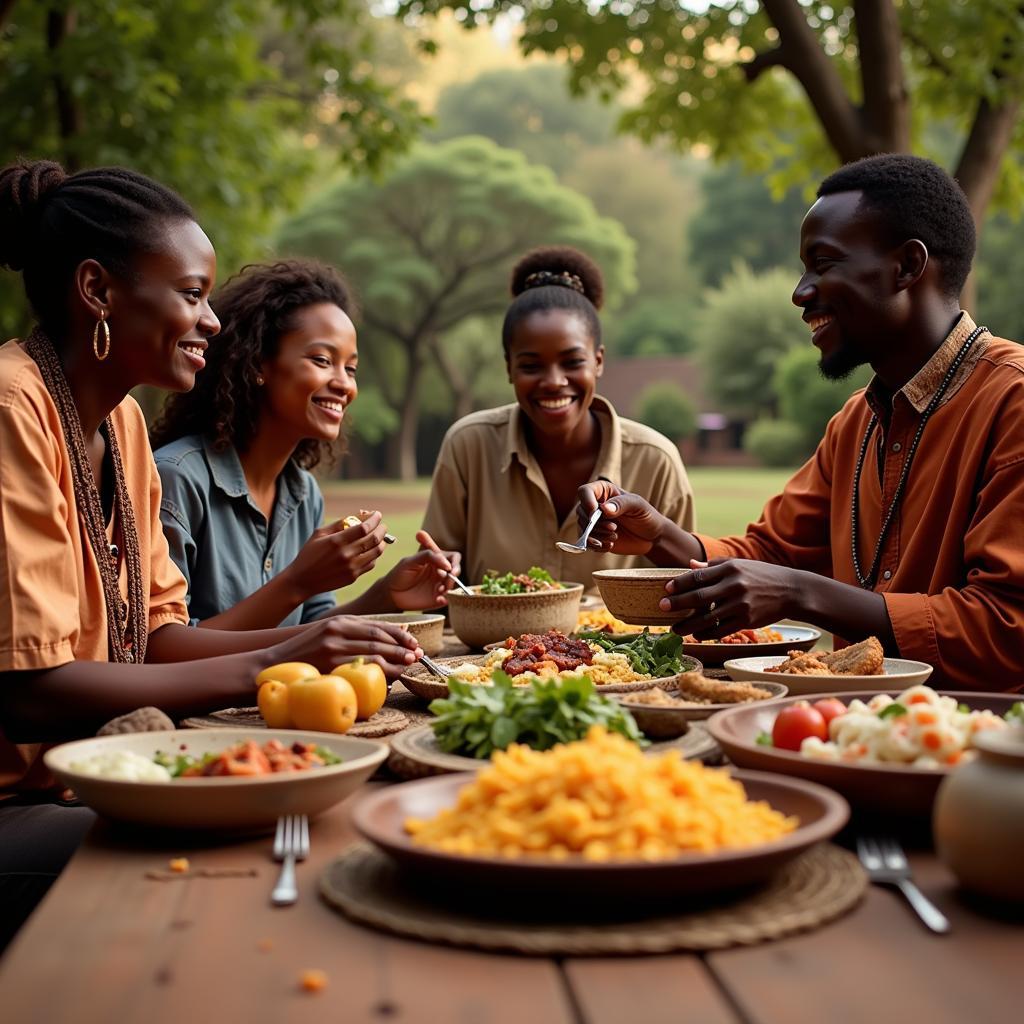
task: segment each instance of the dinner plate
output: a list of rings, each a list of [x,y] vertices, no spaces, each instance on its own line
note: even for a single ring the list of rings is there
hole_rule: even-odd
[[[750,702],[711,703],[707,704],[687,703],[685,694],[677,694],[678,706],[637,703],[634,698],[639,694],[627,693],[616,698],[633,716],[642,732],[650,738],[682,734],[689,723],[708,719],[718,711],[739,706],[747,706]],[[787,696],[787,686],[781,683],[762,683],[757,685],[772,695],[757,703],[773,702]],[[723,681],[720,685],[727,686],[731,684]],[[673,723],[681,723],[681,727],[676,727]]]
[[[313,817],[348,797],[388,755],[387,745],[333,733],[261,729],[249,733],[238,729],[161,731],[98,737],[62,744],[47,751],[44,758],[47,768],[98,814],[119,821],[155,827],[209,830],[248,830],[273,827],[280,814],[305,814]],[[262,745],[273,738],[287,745],[297,742],[321,744],[341,758],[343,763],[300,771],[257,776],[179,778],[166,782],[138,782],[107,779],[73,771],[71,764],[104,752],[131,751],[150,759],[157,753],[201,755],[219,752],[249,738]]]
[[[783,640],[762,643],[742,644],[727,644],[716,642],[684,642],[681,649],[684,654],[698,658],[707,666],[721,666],[728,660],[735,658],[737,654],[742,654],[746,657],[761,657],[777,655],[788,656],[789,651],[796,650],[806,651],[812,649],[821,637],[821,631],[812,627],[796,626],[775,623],[765,628],[773,629],[782,635]]]
[[[932,666],[922,662],[895,658],[885,658],[883,664],[883,674],[871,676],[847,675],[802,675],[786,673],[768,672],[767,668],[778,665],[787,660],[785,655],[737,658],[725,661],[724,666],[732,679],[756,682],[785,682],[791,696],[828,693],[835,691],[863,691],[880,692],[893,687],[903,689],[926,681],[933,672]]]
[[[441,750],[430,723],[416,728],[406,730],[391,741],[391,751],[408,759],[424,770],[416,774],[435,774],[476,771],[491,764],[489,759],[478,759]],[[652,743],[645,753],[658,754],[671,749],[678,749],[685,760],[700,760],[707,758],[716,761],[721,759],[720,749],[705,728],[701,727],[683,735]]]
[[[432,674],[422,664],[414,664],[400,677],[402,682],[411,692],[424,699],[430,700],[448,696],[449,690],[447,682]],[[655,685],[670,686],[679,676],[678,675],[638,680],[634,682],[597,684],[598,693],[619,693],[647,689]],[[488,655],[471,656],[433,659],[438,665],[453,667],[468,663],[473,664],[484,664]],[[701,671],[703,666],[696,658],[681,658],[681,672]],[[586,674],[586,666],[581,666],[578,674]]]
[[[732,771],[732,775],[742,782],[751,800],[764,800],[784,814],[796,816],[801,824],[792,832],[776,840],[753,847],[706,853],[690,853],[659,861],[633,860],[594,862],[578,857],[557,861],[534,858],[517,859],[457,855],[415,845],[403,828],[408,817],[428,818],[455,803],[459,790],[476,777],[472,774],[445,775],[392,786],[365,797],[354,807],[353,820],[357,831],[418,876],[457,883],[461,888],[518,889],[546,894],[601,899],[612,893],[628,892],[631,898],[664,898],[692,894],[702,896],[760,882],[811,845],[834,835],[848,820],[849,808],[843,798],[825,788],[800,779],[778,777],[756,772]]]
[[[741,768],[768,771],[812,781],[828,786],[840,793],[858,810],[881,814],[920,817],[930,814],[936,790],[952,768],[926,769],[900,765],[883,766],[828,762],[805,758],[800,753],[757,744],[756,739],[761,732],[771,733],[776,714],[800,698],[791,696],[766,706],[744,705],[719,712],[708,720],[707,726],[730,760]],[[939,691],[974,710],[990,710],[1002,716],[1021,697],[1017,695]],[[854,698],[865,699],[864,690],[828,693],[847,704]],[[901,691],[878,687],[871,693],[886,693],[895,698]]]

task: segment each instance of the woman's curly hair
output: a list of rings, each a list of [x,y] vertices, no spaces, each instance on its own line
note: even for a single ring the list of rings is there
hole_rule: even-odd
[[[275,358],[282,336],[294,328],[298,311],[319,303],[332,303],[354,318],[355,310],[348,286],[335,268],[313,261],[292,259],[270,264],[247,265],[216,293],[211,303],[222,324],[221,332],[211,343],[206,355],[207,364],[190,392],[172,395],[151,432],[151,443],[155,449],[189,434],[200,434],[210,439],[215,450],[222,451],[231,445],[244,452],[254,438],[263,401],[262,387],[257,383],[263,362]],[[335,452],[333,443],[306,438],[297,447],[292,458],[300,467],[310,469]]]

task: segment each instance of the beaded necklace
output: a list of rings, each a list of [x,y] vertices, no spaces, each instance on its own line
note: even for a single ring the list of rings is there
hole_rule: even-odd
[[[122,601],[119,582],[117,547],[108,543],[100,495],[91,469],[80,420],[63,368],[50,340],[40,329],[36,328],[25,342],[24,349],[38,365],[43,380],[57,408],[70,459],[76,504],[100,570],[105,600],[110,659],[117,662],[141,662],[145,659],[148,631],[148,599],[144,591],[138,535],[133,510],[124,477],[123,466],[115,431],[110,416],[104,422],[114,476],[114,505],[119,519],[128,579],[128,604]]]
[[[852,523],[851,545],[854,570],[859,584],[864,589],[871,590],[876,583],[884,542],[899,506],[914,457],[926,424],[933,413],[938,407],[970,349],[979,336],[987,331],[986,327],[979,326],[972,331],[953,359],[941,383],[924,410],[906,457],[892,500],[884,518],[868,573],[863,573],[858,552],[858,514],[860,481],[869,441],[877,424],[877,416],[872,414],[861,444],[854,475],[851,513]]]

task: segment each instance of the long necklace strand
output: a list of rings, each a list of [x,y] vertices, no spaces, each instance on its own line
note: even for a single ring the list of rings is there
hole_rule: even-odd
[[[938,407],[970,349],[979,336],[987,331],[987,327],[975,327],[953,359],[939,387],[934,394],[921,417],[916,432],[906,456],[896,488],[883,522],[868,573],[863,574],[858,551],[858,525],[860,480],[870,439],[877,424],[877,416],[872,414],[864,435],[860,448],[854,474],[851,512],[852,526],[852,556],[854,569],[859,585],[864,589],[873,589],[876,582],[885,539],[898,509],[913,460],[927,421]]]
[[[90,465],[80,420],[60,361],[49,339],[37,327],[25,342],[25,350],[38,365],[45,384],[57,408],[70,458],[76,503],[100,569],[107,615],[107,628],[111,660],[119,662],[142,662],[145,657],[148,634],[148,599],[144,590],[138,536],[134,513],[128,493],[116,434],[110,416],[105,422],[114,476],[115,505],[121,528],[128,582],[128,605],[122,602],[116,558],[109,546],[99,492]]]

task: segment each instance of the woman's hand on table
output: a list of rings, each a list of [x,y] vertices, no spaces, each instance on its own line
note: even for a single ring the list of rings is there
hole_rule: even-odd
[[[601,507],[602,513],[588,540],[588,547],[595,550],[608,551],[624,555],[647,555],[660,539],[666,522],[665,517],[639,495],[624,491],[610,482],[598,480],[586,484],[579,488],[577,514],[581,532],[587,525],[595,509]]]
[[[461,557],[460,553],[442,551],[427,531],[420,530],[415,537],[423,548],[414,555],[401,559],[385,578],[389,600],[400,610],[418,610],[446,605],[446,595],[452,584],[449,574],[459,575],[461,568]]]
[[[268,656],[272,654],[271,664],[294,661],[311,663],[324,672],[328,672],[341,663],[359,657],[379,663],[390,679],[399,676],[420,658],[423,652],[413,635],[399,625],[371,621],[353,616],[339,614],[315,621],[293,636],[269,649]]]
[[[317,529],[284,572],[294,585],[301,601],[314,595],[347,586],[373,567],[385,548],[384,536],[386,529],[380,511],[375,511],[363,521],[353,526],[345,527],[342,519]]]
[[[699,640],[716,639],[744,628],[756,628],[794,614],[797,610],[799,585],[798,578],[807,575],[791,568],[747,559],[715,559],[709,563],[695,559],[690,562],[691,571],[674,578],[666,584],[666,597],[659,602],[662,610],[694,613],[672,627],[677,633],[692,634]]]

